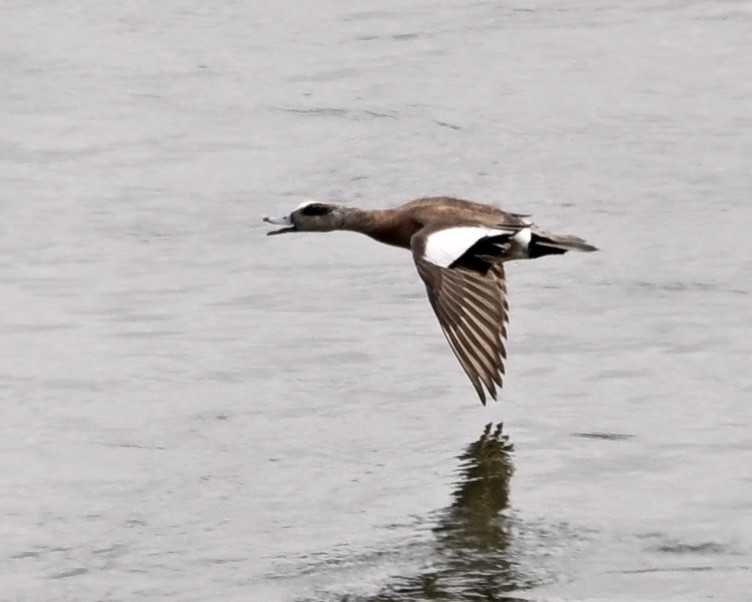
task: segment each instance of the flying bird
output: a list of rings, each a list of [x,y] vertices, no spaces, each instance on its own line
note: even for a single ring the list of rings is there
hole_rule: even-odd
[[[284,227],[267,233],[271,235],[299,232],[328,232],[338,230],[360,232],[382,243],[411,250],[417,270],[425,285],[429,299],[445,337],[484,405],[487,393],[497,400],[497,388],[501,388],[505,371],[507,328],[509,310],[505,277],[504,262],[517,259],[534,259],[542,256],[563,254],[569,251],[596,251],[595,247],[577,236],[552,234],[534,225],[525,215],[507,212],[495,206],[447,197],[428,197],[410,201],[396,208],[368,210],[321,202],[305,202],[287,216],[276,218],[265,217],[263,221]]]

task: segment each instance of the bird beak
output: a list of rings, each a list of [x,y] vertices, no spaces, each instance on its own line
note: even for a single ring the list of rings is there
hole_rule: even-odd
[[[280,229],[267,232],[267,235],[273,235],[296,231],[296,229],[290,217],[291,216],[275,217],[277,218],[269,217],[263,217],[263,221],[270,224],[286,226]]]

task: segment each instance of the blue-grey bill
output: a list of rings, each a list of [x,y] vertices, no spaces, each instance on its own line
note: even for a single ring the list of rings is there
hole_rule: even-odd
[[[295,231],[295,227],[291,220],[289,216],[275,217],[269,217],[265,216],[263,219],[264,222],[276,225],[280,225],[287,226],[280,229],[267,232],[267,235],[274,235],[289,232]]]

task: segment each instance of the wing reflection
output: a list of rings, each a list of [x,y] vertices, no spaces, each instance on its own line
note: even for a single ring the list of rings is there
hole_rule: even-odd
[[[513,446],[502,432],[502,424],[489,423],[477,440],[470,444],[458,458],[457,481],[451,506],[439,513],[434,531],[436,542],[430,558],[432,568],[410,577],[395,577],[378,595],[357,599],[366,602],[394,602],[428,600],[488,600],[510,602],[520,600],[509,593],[534,586],[534,580],[525,576],[516,563],[510,550],[513,522],[504,512],[509,502],[509,483],[514,470],[512,458]]]

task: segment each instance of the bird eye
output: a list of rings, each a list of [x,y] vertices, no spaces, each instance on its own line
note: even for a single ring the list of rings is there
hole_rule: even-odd
[[[308,216],[321,216],[329,214],[331,211],[331,207],[327,205],[319,203],[313,203],[308,205],[307,205],[301,209],[301,214]]]

